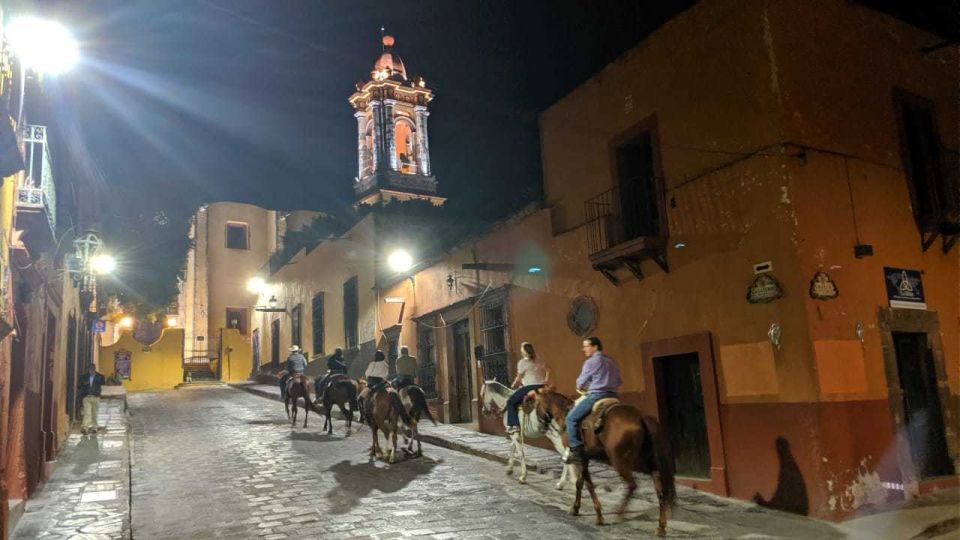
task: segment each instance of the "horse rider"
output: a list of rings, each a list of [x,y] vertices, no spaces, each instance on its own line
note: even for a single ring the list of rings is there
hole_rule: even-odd
[[[376,350],[373,361],[369,364],[365,372],[365,376],[367,383],[367,393],[373,393],[386,385],[389,374],[389,368],[384,353],[380,350]]]
[[[341,348],[336,348],[333,354],[328,358],[327,363],[328,369],[326,374],[315,383],[315,390],[316,400],[320,399],[326,387],[332,378],[338,375],[345,375],[347,372],[347,367],[343,359],[343,352]]]
[[[622,383],[619,368],[615,361],[601,352],[603,348],[602,343],[598,337],[589,337],[582,342],[582,350],[586,359],[576,383],[578,392],[585,394],[566,415],[566,428],[569,446],[569,450],[565,459],[565,463],[582,463],[584,458],[584,444],[580,430],[580,425],[583,419],[591,413],[593,405],[600,399],[617,396],[617,392]]]
[[[542,358],[538,358],[532,343],[525,342],[521,343],[521,358],[517,364],[517,375],[511,386],[516,389],[506,403],[507,413],[508,433],[518,433],[520,424],[518,410],[526,395],[532,391],[548,384],[550,373],[546,363]]]
[[[282,392],[286,388],[286,384],[293,375],[302,375],[305,371],[307,365],[307,361],[298,345],[294,345],[289,348],[289,354],[285,364],[286,373],[281,378],[279,384]]]
[[[397,376],[392,382],[393,386],[399,390],[407,386],[416,385],[417,367],[417,359],[409,354],[409,348],[403,345],[400,349],[400,355],[396,361],[396,366]]]

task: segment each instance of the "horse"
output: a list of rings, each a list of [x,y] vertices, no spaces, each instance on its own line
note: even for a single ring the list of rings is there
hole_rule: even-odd
[[[311,409],[319,415],[319,411],[314,407],[309,395],[309,387],[306,376],[302,374],[294,374],[288,380],[282,393],[283,398],[288,419],[291,419],[291,425],[295,427],[298,411],[298,399],[303,398],[305,411],[303,428],[307,427],[307,421],[308,413]],[[290,406],[291,402],[293,405],[293,411],[291,416]]]
[[[407,453],[414,454],[412,450],[414,441],[416,441],[417,447],[417,452],[413,455],[422,456],[422,451],[421,442],[419,437],[418,424],[420,420],[424,415],[435,425],[437,424],[429,408],[424,391],[418,385],[407,385],[399,391],[402,402],[411,420],[409,426],[405,425],[402,432],[406,446],[405,450]]]
[[[513,475],[514,463],[518,458],[520,465],[520,474],[517,480],[522,484],[526,484],[527,470],[524,449],[524,438],[547,438],[554,446],[557,452],[562,456],[566,448],[561,437],[564,431],[562,421],[541,422],[534,411],[528,411],[521,407],[519,412],[521,428],[518,432],[509,435],[510,439],[510,450],[507,467],[506,475]],[[512,393],[511,389],[495,380],[484,382],[480,395],[481,407],[484,414],[501,416],[505,427],[507,428],[506,403]],[[560,478],[556,485],[557,490],[561,490],[565,487],[571,471],[576,479],[576,468],[572,465],[564,465]]]
[[[366,397],[363,410],[366,421],[371,429],[373,441],[370,451],[371,459],[383,456],[379,445],[378,430],[383,431],[388,443],[392,443],[388,456],[388,463],[395,463],[397,444],[397,435],[400,429],[397,422],[401,422],[408,427],[412,421],[405,408],[398,393],[390,389],[380,389],[372,392]]]
[[[676,506],[674,458],[667,437],[655,418],[643,415],[637,408],[623,404],[614,404],[607,409],[602,419],[602,430],[597,434],[594,428],[597,420],[595,412],[585,418],[581,427],[584,443],[584,458],[577,481],[575,501],[570,513],[577,516],[580,508],[582,488],[585,482],[597,514],[597,525],[603,525],[602,509],[588,469],[589,458],[606,458],[627,485],[623,500],[617,511],[622,520],[630,498],[637,487],[633,475],[635,468],[653,478],[659,505],[658,536],[665,536],[668,510]],[[542,388],[535,391],[536,408],[538,415],[551,421],[560,421],[562,426],[574,402],[549,388]]]
[[[339,376],[329,381],[323,393],[322,402],[326,416],[324,427],[328,434],[332,434],[333,430],[333,426],[331,418],[332,408],[334,405],[338,406],[346,421],[348,436],[351,431],[354,411],[358,410],[358,388],[356,383],[345,376]],[[349,405],[349,414],[347,411],[344,405]]]

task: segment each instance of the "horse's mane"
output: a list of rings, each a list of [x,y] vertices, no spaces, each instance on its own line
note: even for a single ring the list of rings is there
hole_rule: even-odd
[[[493,392],[502,397],[507,397],[511,392],[510,388],[496,380],[488,380],[490,381],[485,381],[485,385]]]

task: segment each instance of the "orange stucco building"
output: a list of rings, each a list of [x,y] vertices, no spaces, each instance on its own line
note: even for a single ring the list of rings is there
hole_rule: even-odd
[[[871,505],[957,482],[960,374],[960,260],[957,179],[957,51],[935,36],[857,4],[830,0],[705,0],[679,15],[541,114],[544,201],[437,256],[425,245],[408,246],[418,264],[399,275],[383,268],[390,248],[376,210],[344,234],[298,255],[268,278],[281,306],[299,311],[297,318],[265,314],[253,326],[281,355],[281,345],[319,343],[318,359],[343,346],[358,375],[376,347],[393,354],[406,344],[421,361],[421,380],[443,422],[476,422],[483,431],[498,432],[499,422],[480,415],[476,397],[483,378],[510,382],[522,341],[532,341],[551,367],[557,388],[572,394],[581,363],[580,340],[597,334],[623,372],[622,398],[661,420],[670,432],[681,481],[690,486],[824,518],[841,519]],[[370,163],[361,125],[359,169]]]

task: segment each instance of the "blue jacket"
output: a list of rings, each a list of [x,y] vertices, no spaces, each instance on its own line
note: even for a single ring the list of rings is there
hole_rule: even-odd
[[[307,364],[306,358],[299,352],[295,352],[290,355],[286,361],[286,369],[288,373],[302,373],[305,371]]]

